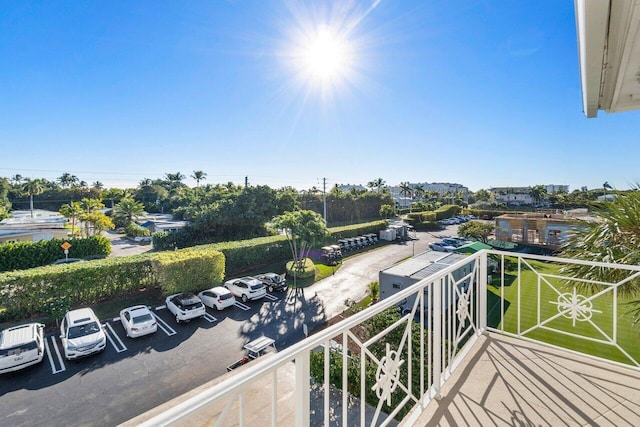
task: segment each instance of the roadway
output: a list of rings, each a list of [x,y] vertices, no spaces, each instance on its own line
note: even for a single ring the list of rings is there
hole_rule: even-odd
[[[303,323],[310,330],[345,310],[345,299],[360,300],[368,294],[367,284],[378,279],[378,271],[425,250],[430,242],[446,235],[455,235],[456,226],[449,226],[448,230],[438,233],[417,233],[418,240],[388,245],[348,258],[335,274],[304,289],[277,293],[263,300],[235,306],[221,312],[208,311],[208,317],[177,325],[171,314],[163,307],[153,307],[160,327],[154,335],[132,339],[126,337],[118,319],[102,319],[109,341],[105,352],[76,361],[63,360],[59,337],[51,335],[46,338],[48,350],[42,363],[24,370],[0,376],[0,425],[25,426],[116,425],[209,381],[225,373],[227,365],[242,357],[244,343],[263,335],[273,337],[280,349],[303,339]]]

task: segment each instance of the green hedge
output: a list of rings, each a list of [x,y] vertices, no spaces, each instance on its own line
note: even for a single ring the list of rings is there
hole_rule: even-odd
[[[152,264],[156,279],[161,286],[162,292],[165,295],[187,291],[196,292],[222,283],[224,279],[225,267],[225,258],[220,252],[213,250],[184,250],[180,251],[157,253],[152,256]]]
[[[496,210],[474,209],[469,209],[464,211],[475,216],[479,219],[489,219],[491,220],[498,216],[505,214],[523,213],[525,212],[514,211]]]
[[[196,246],[189,249],[196,251],[203,249],[220,251],[225,255],[226,269],[226,275],[231,276],[256,267],[256,266],[291,260],[291,252],[289,244],[284,235],[263,237],[233,242],[225,242]],[[367,223],[330,228],[328,237],[321,244],[334,244],[339,238],[351,237],[369,233],[377,233],[388,224],[384,219]],[[154,246],[155,242],[156,233],[154,234]]]
[[[371,222],[338,227],[329,228],[329,234],[325,240],[324,244],[335,244],[338,239],[360,236],[364,234],[375,233],[377,236],[379,231],[387,227],[389,221],[383,220],[379,220]]]
[[[132,237],[146,237],[151,236],[151,233],[149,229],[141,226],[137,224],[134,222],[130,222],[125,228],[125,232],[127,236]]]
[[[36,268],[28,270],[4,273],[0,274],[0,321],[27,318],[36,314],[46,312],[48,306],[57,301],[65,301],[70,306],[90,305],[105,300],[126,297],[149,287],[159,287],[165,295],[177,292],[199,290],[222,283],[224,273],[224,256],[219,252],[212,250],[186,251],[155,253]]]
[[[76,239],[54,239],[35,242],[17,242],[0,244],[0,272],[27,269],[51,264],[53,262],[58,259],[65,258],[64,252],[60,246],[63,242],[68,242],[72,245],[69,251],[69,257],[76,258],[89,258],[101,256],[108,256],[111,252],[111,245],[109,239],[103,236],[93,236],[88,238]]]

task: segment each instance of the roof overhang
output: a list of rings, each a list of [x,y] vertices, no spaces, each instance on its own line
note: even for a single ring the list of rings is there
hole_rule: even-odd
[[[640,0],[575,0],[575,6],[578,47],[584,113],[590,118],[597,116],[598,109],[608,113],[635,110],[640,109]]]

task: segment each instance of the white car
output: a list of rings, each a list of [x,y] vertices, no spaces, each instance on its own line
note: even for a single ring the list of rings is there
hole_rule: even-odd
[[[254,300],[262,298],[266,295],[266,288],[261,281],[253,277],[248,276],[238,279],[233,279],[225,282],[224,287],[228,289],[236,298],[240,298],[243,302],[247,302],[247,300]]]
[[[64,350],[65,358],[69,360],[75,359],[93,354],[102,351],[106,348],[106,335],[101,325],[99,320],[91,308],[83,308],[67,312],[61,323],[60,328],[62,345]]]
[[[39,323],[30,323],[8,328],[0,332],[0,373],[16,371],[36,364],[42,361],[44,353],[44,325]]]
[[[436,243],[430,243],[429,246],[433,251],[446,252],[452,252],[456,249],[455,247],[446,245],[442,243],[434,242]]]
[[[174,314],[177,322],[186,321],[203,316],[207,313],[205,307],[200,299],[196,295],[186,292],[183,293],[171,295],[166,298],[166,306],[169,311]]]
[[[157,331],[157,323],[155,318],[149,309],[149,308],[143,305],[134,306],[126,308],[120,311],[120,319],[127,336],[131,338],[135,338],[141,336],[154,333]]]
[[[223,310],[223,309],[234,305],[236,301],[232,293],[227,289],[223,287],[220,286],[202,291],[198,294],[198,296],[205,306],[213,308],[217,310]]]

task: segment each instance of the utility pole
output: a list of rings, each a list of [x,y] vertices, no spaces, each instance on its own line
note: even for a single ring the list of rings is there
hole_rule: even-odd
[[[326,195],[326,178],[323,178],[323,209],[325,224],[327,221],[327,214]]]
[[[245,188],[247,188],[249,184],[248,181],[248,176],[245,176]]]

